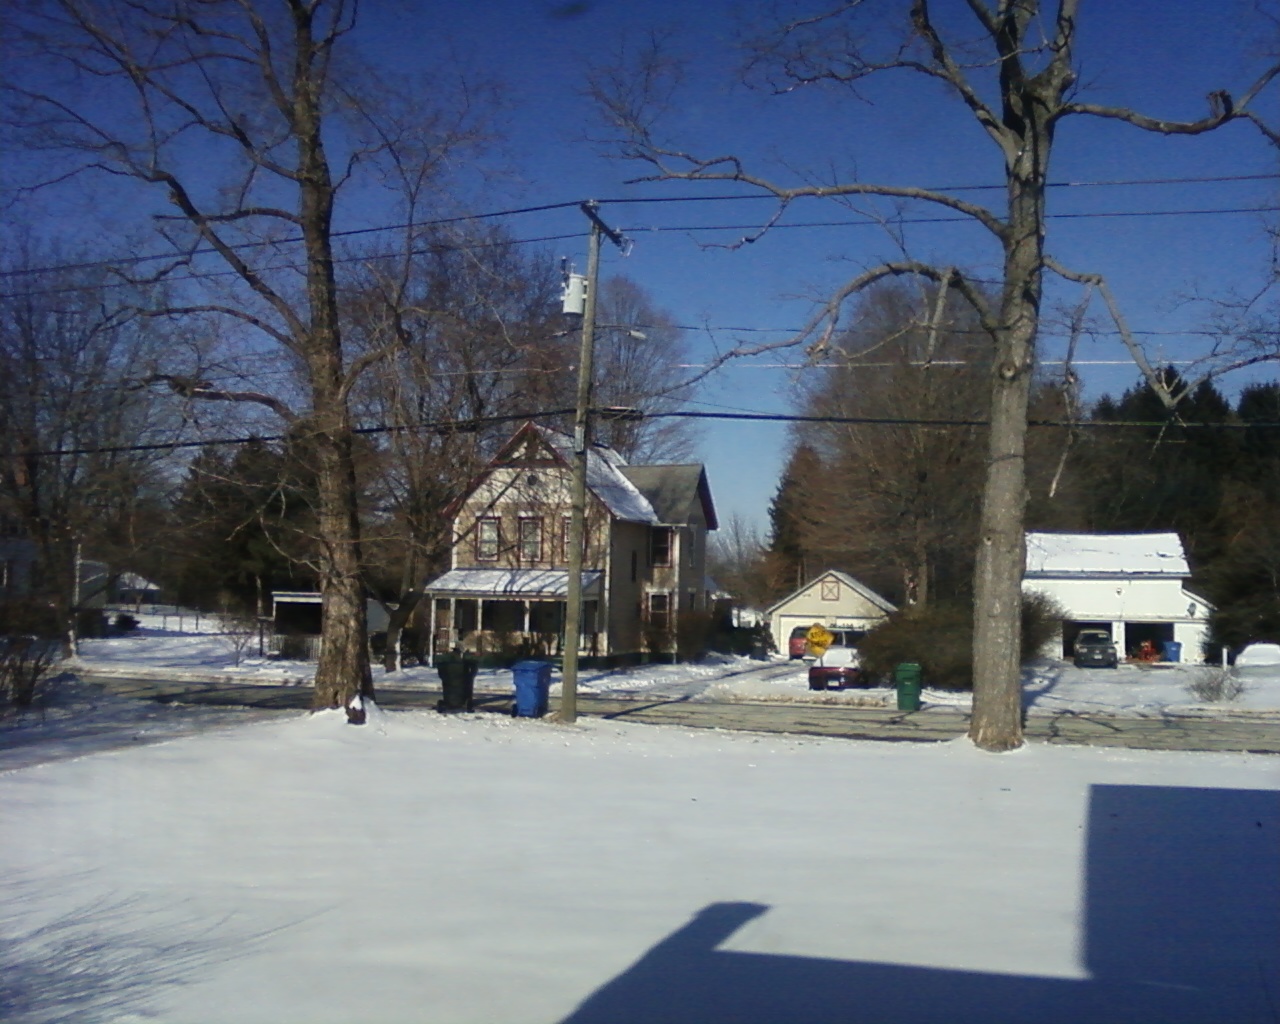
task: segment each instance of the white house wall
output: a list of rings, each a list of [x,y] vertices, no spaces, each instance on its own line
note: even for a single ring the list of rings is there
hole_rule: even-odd
[[[1116,578],[1072,579],[1050,578],[1030,578],[1023,581],[1023,591],[1044,593],[1064,607],[1066,622],[1110,622],[1113,637],[1125,651],[1130,645],[1126,641],[1125,623],[1172,623],[1175,640],[1182,644],[1184,661],[1199,661],[1203,657],[1201,648],[1207,634],[1209,609],[1204,602],[1185,592],[1180,577],[1128,579]]]

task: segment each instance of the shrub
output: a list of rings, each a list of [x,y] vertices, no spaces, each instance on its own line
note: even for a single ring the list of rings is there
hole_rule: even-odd
[[[1195,671],[1188,685],[1190,692],[1200,700],[1208,702],[1229,702],[1237,700],[1245,690],[1241,681],[1231,674],[1229,670],[1221,668],[1203,668]]]
[[[30,706],[41,692],[60,653],[60,642],[53,639],[27,635],[0,637],[0,707],[24,709]]]
[[[765,654],[775,652],[776,648],[771,631],[767,625],[722,628],[713,634],[709,642],[709,649],[716,652],[744,656],[752,655],[758,652]]]
[[[680,614],[677,619],[676,634],[675,640],[677,656],[680,661],[689,661],[696,660],[704,655],[709,648],[712,634],[716,624],[716,619],[711,613],[703,611],[687,611]]]
[[[666,622],[653,622],[645,620],[642,624],[641,632],[644,649],[651,657],[661,657],[665,655],[670,655],[672,646],[672,634]]]
[[[126,633],[136,630],[139,624],[137,618],[129,613],[122,612],[116,615],[114,622],[114,627],[117,632]]]
[[[1062,623],[1067,611],[1056,601],[1044,593],[1033,591],[1024,594],[1022,605],[1021,640],[1022,662],[1026,663],[1044,654],[1047,647],[1060,636]]]
[[[931,687],[965,689],[972,687],[972,646],[973,606],[967,602],[941,602],[909,607],[897,613],[880,626],[868,633],[859,646],[864,672],[873,678],[891,679],[896,664],[915,661],[922,665],[924,682]],[[1022,623],[1022,649],[1024,662],[1034,659],[1057,634],[1063,613],[1061,607],[1043,594],[1031,593],[1024,596]]]

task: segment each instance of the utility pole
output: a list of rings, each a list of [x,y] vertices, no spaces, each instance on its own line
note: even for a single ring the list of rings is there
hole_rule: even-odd
[[[582,574],[584,557],[587,495],[587,470],[590,447],[590,408],[593,380],[595,318],[601,234],[622,250],[627,243],[621,234],[605,225],[598,215],[598,203],[593,200],[580,205],[590,222],[585,296],[581,334],[574,430],[574,456],[569,539],[565,634],[562,676],[562,692],[557,719],[568,724],[576,721],[578,660],[583,602]]]

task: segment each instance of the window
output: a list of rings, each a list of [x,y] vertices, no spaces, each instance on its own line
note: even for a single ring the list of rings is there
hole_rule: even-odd
[[[823,580],[821,583],[821,600],[826,601],[838,601],[840,598],[840,585],[838,581],[834,580]]]
[[[500,521],[496,518],[486,518],[478,521],[477,528],[476,551],[478,560],[485,561],[493,561],[498,559],[500,547]]]
[[[650,533],[650,564],[654,566],[670,566],[672,562],[673,532],[672,527],[654,527]]]
[[[520,518],[519,523],[519,555],[521,563],[532,563],[541,561],[542,557],[543,529],[543,522],[541,518]]]
[[[668,631],[670,623],[670,595],[665,593],[650,593],[648,597],[648,619],[651,630],[664,633]]]
[[[569,563],[571,547],[570,541],[572,522],[572,516],[563,516],[561,519],[560,542],[561,561],[566,565]]]

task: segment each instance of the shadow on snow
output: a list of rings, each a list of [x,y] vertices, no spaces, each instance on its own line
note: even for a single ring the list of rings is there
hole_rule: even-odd
[[[1280,792],[1265,791],[1100,785],[1092,788],[1089,808],[1083,955],[1087,980],[1022,976],[717,950],[734,932],[769,909],[756,903],[713,903],[584,1001],[562,1024],[765,1024],[836,1021],[846,1024],[959,1024],[1124,1022],[1128,1024],[1238,1024],[1280,1020],[1280,802]]]

